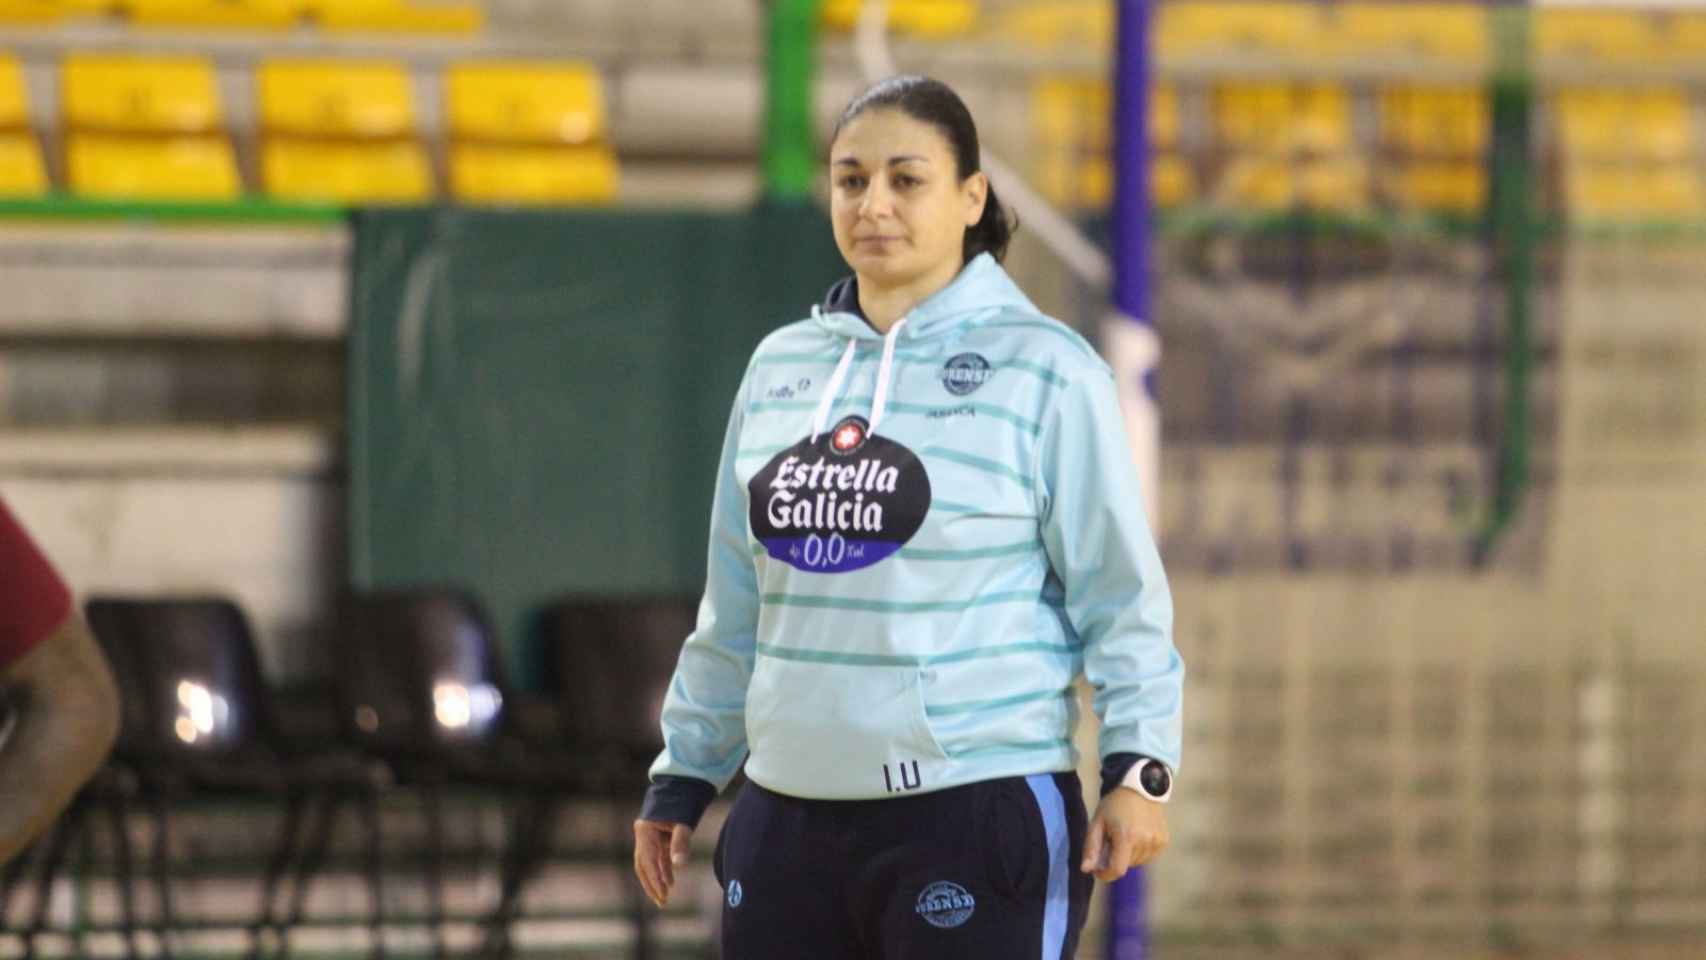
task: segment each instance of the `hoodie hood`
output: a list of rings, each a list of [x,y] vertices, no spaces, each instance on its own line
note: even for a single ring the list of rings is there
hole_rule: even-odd
[[[846,340],[846,347],[813,415],[811,443],[825,431],[836,397],[846,380],[861,341],[882,341],[883,347],[872,405],[867,419],[869,434],[875,434],[883,418],[893,377],[893,357],[899,340],[916,341],[933,338],[954,330],[990,312],[1006,309],[1035,314],[1039,312],[989,253],[982,253],[966,264],[949,284],[913,307],[884,334],[872,327],[859,307],[857,277],[846,277],[831,286],[822,305],[813,305],[813,319],[826,336]]]
[[[949,284],[912,308],[905,317],[906,322],[900,338],[909,341],[927,339],[957,328],[978,314],[993,309],[1010,309],[1034,314],[1040,312],[1018,287],[991,254],[981,253],[966,264]],[[813,308],[813,319],[826,334],[838,338],[881,340],[885,336],[870,325],[859,304],[857,278],[849,275],[834,283],[828,290],[822,303]]]

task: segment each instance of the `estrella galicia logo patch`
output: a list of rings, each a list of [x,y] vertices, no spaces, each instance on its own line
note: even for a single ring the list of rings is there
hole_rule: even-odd
[[[918,915],[933,926],[944,929],[957,927],[968,921],[975,909],[975,899],[967,890],[958,884],[946,881],[939,881],[926,886],[918,897],[915,909]]]
[[[932,501],[931,483],[923,464],[910,449],[885,437],[871,435],[866,419],[849,415],[813,442],[808,437],[778,454],[749,480],[749,521],[754,534],[770,556],[805,572],[844,573],[874,565],[900,550],[921,528]]]
[[[976,353],[963,353],[950,358],[944,365],[942,372],[943,386],[951,393],[958,396],[968,395],[981,387],[991,377],[992,369],[986,358]]]
[[[739,880],[731,880],[728,886],[727,893],[727,903],[730,908],[738,908],[741,904],[743,900],[743,890]]]

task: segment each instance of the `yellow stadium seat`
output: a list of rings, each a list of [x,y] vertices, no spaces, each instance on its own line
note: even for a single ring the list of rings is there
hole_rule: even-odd
[[[1612,165],[1577,163],[1565,167],[1566,201],[1572,214],[1595,219],[1697,219],[1703,211],[1700,177],[1696,170],[1686,164]]]
[[[263,146],[261,161],[263,183],[267,193],[279,198],[354,203],[400,203],[425,201],[434,194],[431,167],[422,144],[402,140],[376,143],[283,139],[270,141]]]
[[[1303,150],[1327,153],[1347,151],[1352,145],[1349,99],[1344,88],[1329,84],[1223,83],[1214,92],[1215,134],[1221,144],[1237,148],[1279,151]]]
[[[976,0],[888,0],[887,17],[889,29],[927,38],[938,39],[962,35],[970,30],[979,18]],[[862,0],[824,0],[820,8],[820,23],[834,30],[850,31],[855,28],[863,5]]]
[[[1294,162],[1271,156],[1254,155],[1234,158],[1223,172],[1216,196],[1223,204],[1261,211],[1273,211],[1297,208],[1346,212],[1365,207],[1368,199],[1368,178],[1366,168],[1360,161],[1345,157]]]
[[[21,69],[16,59],[0,54],[0,195],[9,197],[38,195],[46,192],[48,185],[40,147],[30,128],[28,95]]]
[[[169,57],[151,58],[114,55],[71,54],[63,62],[62,98],[65,120],[71,128],[112,132],[161,133],[208,133],[219,129],[222,123],[222,111],[214,69],[208,61],[191,57]]]
[[[1663,31],[1666,42],[1664,53],[1667,59],[1686,59],[1694,63],[1706,58],[1706,13],[1675,13]]]
[[[22,70],[16,59],[0,53],[0,129],[24,128],[29,126],[28,94]]]
[[[1196,192],[1196,177],[1194,169],[1183,157],[1171,154],[1160,154],[1153,157],[1150,173],[1150,187],[1152,204],[1158,208],[1169,208],[1182,205],[1192,200]]]
[[[446,34],[469,34],[478,32],[484,25],[484,9],[476,3],[412,3],[405,0],[304,0],[309,18],[327,31]]]
[[[1486,95],[1480,88],[1469,87],[1395,85],[1380,90],[1379,138],[1382,146],[1408,155],[1466,157],[1483,155],[1489,141],[1490,111]]]
[[[1098,208],[1107,206],[1113,199],[1114,175],[1110,160],[1104,154],[1085,157],[1066,151],[1054,151],[1037,163],[1033,171],[1033,183],[1053,205],[1068,208]],[[1151,203],[1158,208],[1176,207],[1192,200],[1196,192],[1196,174],[1189,162],[1175,154],[1162,154],[1152,158],[1150,170]]]
[[[1078,168],[1076,201],[1079,206],[1092,209],[1106,207],[1112,202],[1114,189],[1114,174],[1112,165],[1105,154],[1095,156],[1079,164]]]
[[[609,202],[617,198],[618,168],[615,156],[608,147],[521,146],[471,143],[452,144],[450,149],[450,170],[452,190],[457,199],[471,203],[542,205]]]
[[[445,99],[453,138],[516,143],[584,144],[604,139],[606,122],[601,76],[591,67],[569,63],[476,62],[453,65],[447,72]]]
[[[1053,76],[1040,79],[1033,86],[1033,124],[1036,137],[1044,144],[1071,144],[1097,152],[1106,152],[1112,147],[1110,88],[1104,80]],[[1179,144],[1180,112],[1177,91],[1171,84],[1160,82],[1151,87],[1148,117],[1150,146],[1157,149],[1171,148]]]
[[[1679,90],[1655,90],[1637,91],[1597,88],[1561,90],[1555,100],[1563,149],[1569,157],[1580,159],[1629,159],[1659,161],[1681,161],[1694,156],[1691,110],[1685,94]]]
[[[1167,149],[1177,146],[1180,141],[1181,125],[1179,99],[1176,88],[1166,83],[1156,83],[1152,86],[1147,121],[1151,149]]]
[[[46,193],[49,186],[39,145],[29,132],[0,131],[0,197],[38,196]]]
[[[1386,190],[1396,204],[1403,208],[1470,215],[1479,213],[1485,208],[1487,200],[1487,183],[1485,169],[1478,164],[1467,162],[1416,162],[1395,166],[1386,174]]]
[[[220,136],[179,137],[118,137],[76,132],[68,138],[66,158],[69,186],[77,194],[104,198],[214,200],[233,199],[241,193],[241,185],[230,145]]]
[[[1159,4],[1154,40],[1159,50],[1169,54],[1190,54],[1253,48],[1278,53],[1303,53],[1319,49],[1323,36],[1323,22],[1315,3],[1237,0],[1233,2],[1214,2],[1210,0],[1186,0],[1182,2]]]
[[[383,61],[275,60],[264,63],[256,73],[262,128],[271,134],[329,138],[388,138],[414,135],[416,120],[411,75],[401,63]]]
[[[0,0],[0,23],[17,23],[30,24],[53,23],[67,18],[104,14],[113,11],[117,0]]]
[[[125,0],[124,7],[131,21],[139,25],[192,28],[230,28],[272,30],[288,29],[300,21],[304,13],[304,0]]]
[[[1661,36],[1653,30],[1651,16],[1640,11],[1577,9],[1547,6],[1536,10],[1533,30],[1535,48],[1541,55],[1565,60],[1600,59],[1629,61],[1652,59],[1658,55],[1662,44]]]
[[[1479,3],[1401,2],[1369,3],[1353,2],[1333,5],[1329,20],[1331,41],[1338,51],[1354,55],[1377,57],[1394,53],[1424,56],[1459,62],[1481,62],[1487,57],[1489,50],[1489,31],[1485,7]]]
[[[1100,49],[1110,49],[1114,31],[1115,5],[1104,0],[1037,0],[1003,9],[995,23],[993,33],[1005,41],[1032,47],[1054,48],[1061,47]]]

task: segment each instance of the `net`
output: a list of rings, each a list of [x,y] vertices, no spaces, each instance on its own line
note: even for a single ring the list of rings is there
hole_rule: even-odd
[[[1706,163],[1698,9],[1500,9],[1463,4],[1174,4],[1158,8],[1159,64],[1150,103],[1151,181],[1160,212],[1154,243],[1154,310],[1162,335],[1162,539],[1178,610],[1178,642],[1189,665],[1185,788],[1172,812],[1175,848],[1153,873],[1151,916],[1164,957],[1236,945],[1360,948],[1359,956],[1441,956],[1531,946],[1547,957],[1584,942],[1646,945],[1684,957],[1706,929],[1706,788],[1706,648],[1699,643],[1706,550]],[[1032,174],[1054,199],[1094,214],[1108,200],[1106,85],[1094,67],[1061,69],[1032,83]],[[1027,15],[1046,45],[1044,5],[1008,4]],[[1100,293],[1082,292],[1082,317],[1099,316]]]

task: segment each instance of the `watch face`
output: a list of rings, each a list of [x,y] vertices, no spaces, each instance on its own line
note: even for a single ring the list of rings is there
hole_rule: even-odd
[[[1161,762],[1151,762],[1144,765],[1139,775],[1139,781],[1144,791],[1153,797],[1161,797],[1167,794],[1171,785],[1170,775],[1167,769]]]

